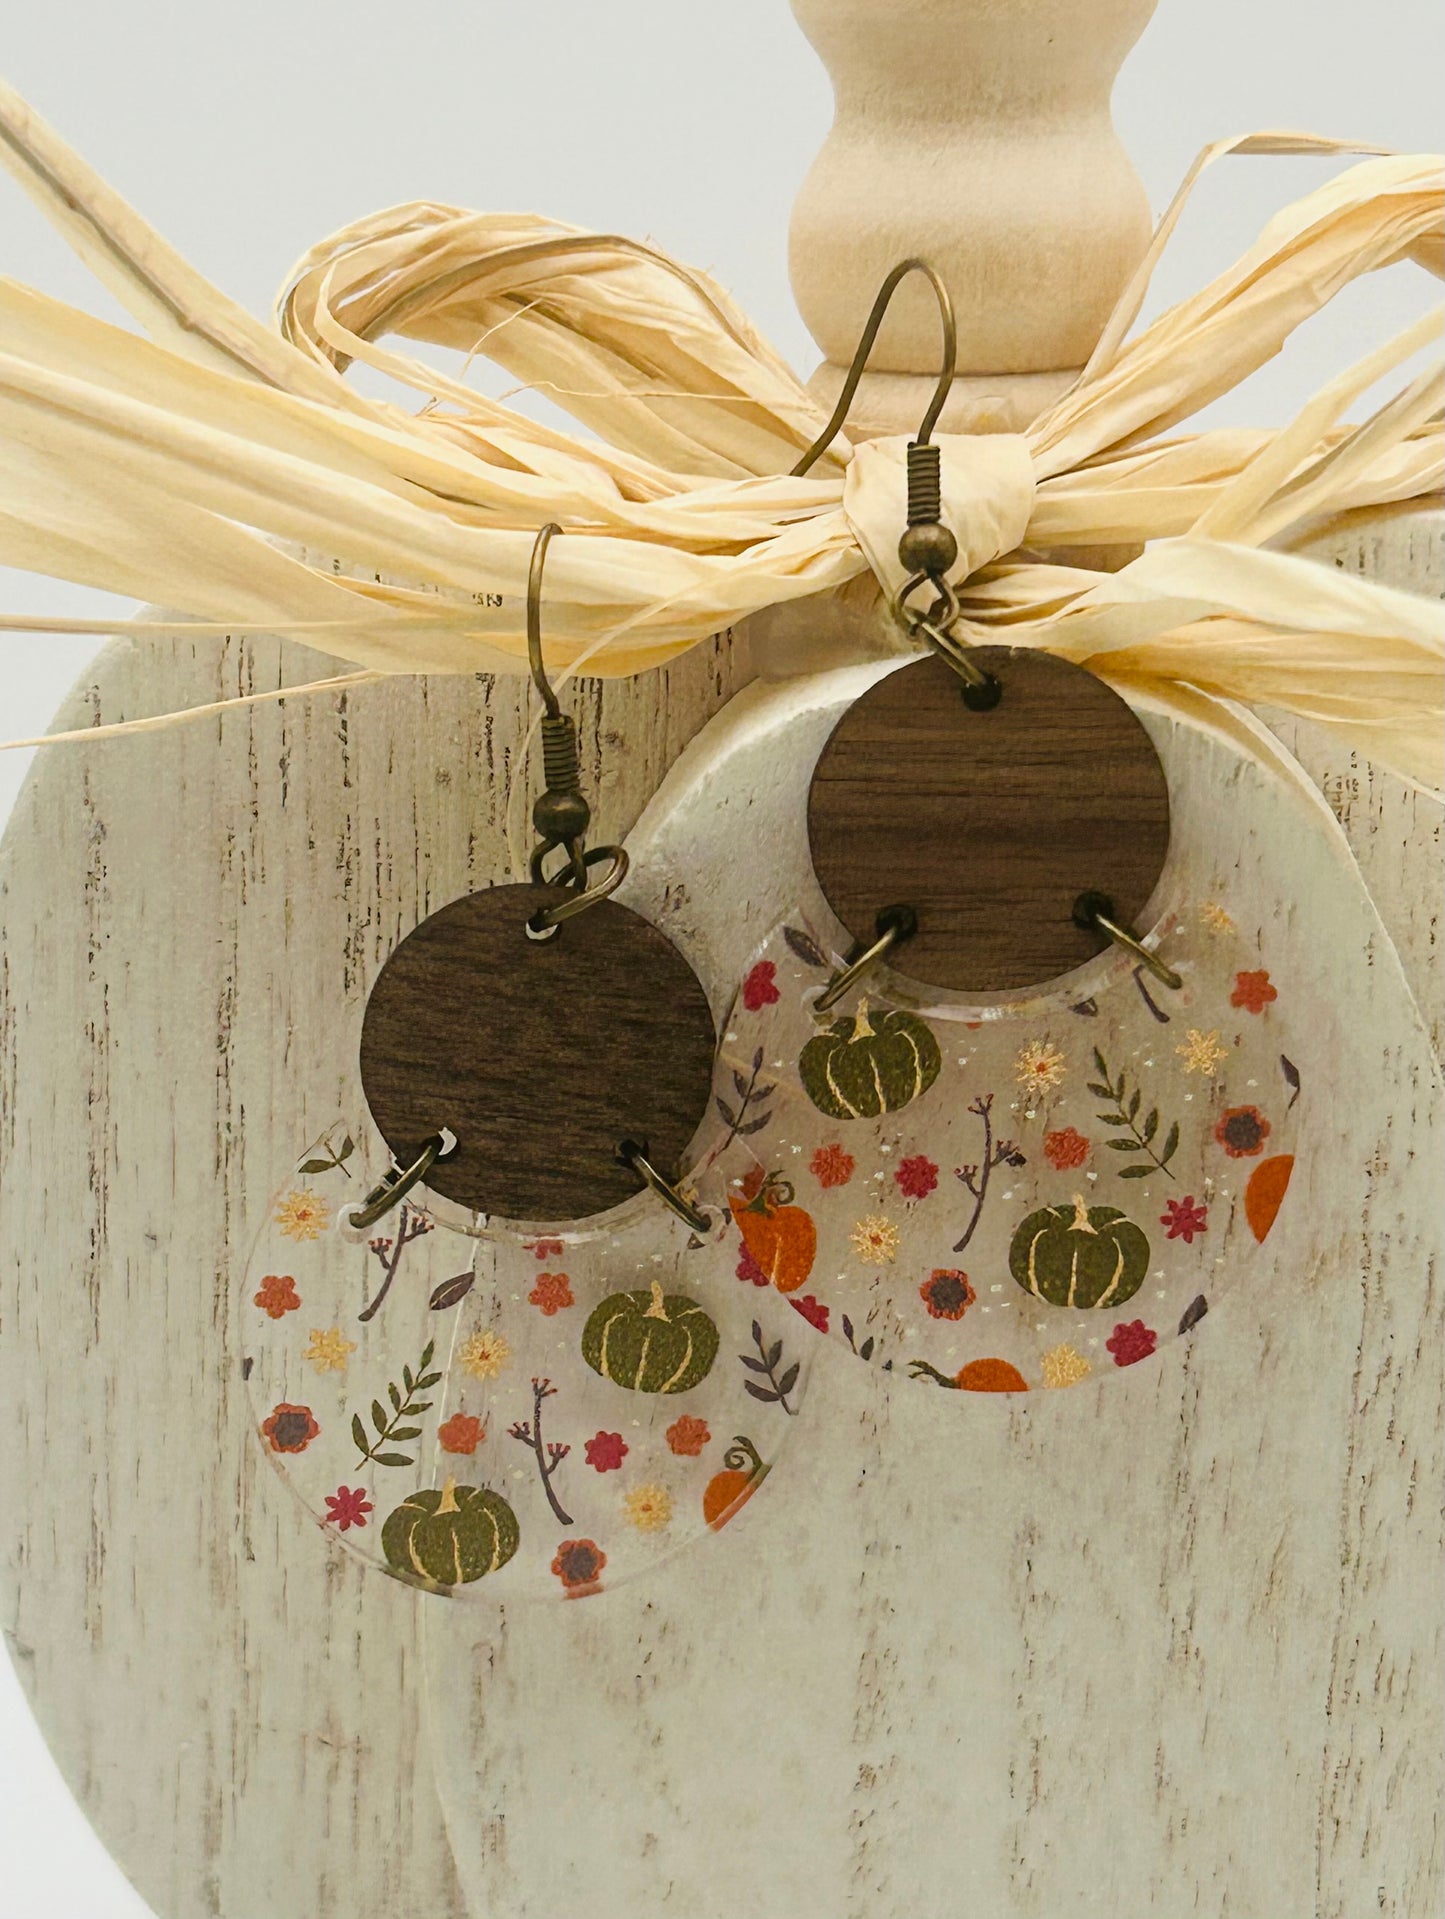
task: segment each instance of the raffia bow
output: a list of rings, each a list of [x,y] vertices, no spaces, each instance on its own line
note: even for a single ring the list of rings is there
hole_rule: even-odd
[[[804,480],[785,475],[824,422],[820,406],[717,286],[654,248],[541,220],[411,204],[354,224],[305,256],[269,329],[203,281],[8,90],[0,86],[0,157],[147,330],[145,340],[12,282],[0,282],[0,561],[175,607],[183,620],[127,624],[126,632],[264,630],[308,641],[356,665],[323,687],[398,673],[519,670],[524,664],[523,587],[536,526],[552,518],[569,529],[548,569],[548,659],[557,671],[636,674],[761,608],[847,587],[871,569],[882,587],[896,583],[902,441],[837,442]],[[1284,429],[1169,433],[1273,356],[1297,326],[1359,275],[1410,257],[1441,274],[1442,160],[1377,154],[1281,212],[1234,267],[1130,338],[1156,261],[1202,168],[1227,152],[1330,154],[1363,150],[1305,135],[1266,134],[1209,148],[1189,175],[1081,378],[1023,434],[944,439],[945,511],[960,539],[961,637],[1042,646],[1191,711],[1203,700],[1275,705],[1318,722],[1417,784],[1439,786],[1445,633],[1431,603],[1270,549],[1303,527],[1358,509],[1421,499],[1442,485],[1441,368],[1420,374],[1359,425],[1341,424],[1352,401],[1441,332],[1438,311],[1337,377]],[[564,407],[596,440],[544,426],[381,341],[391,335],[484,355]],[[343,376],[357,362],[425,396],[419,411],[360,394]],[[82,623],[8,618],[14,629],[97,630]]]

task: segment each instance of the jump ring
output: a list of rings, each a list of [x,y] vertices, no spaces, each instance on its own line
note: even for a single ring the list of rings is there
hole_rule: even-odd
[[[1179,990],[1183,984],[1181,976],[1166,964],[1158,954],[1145,946],[1137,933],[1119,923],[1114,917],[1115,909],[1113,901],[1106,895],[1098,892],[1085,892],[1078,897],[1073,910],[1074,923],[1084,929],[1097,931],[1125,950],[1133,954],[1152,975],[1171,990]]]
[[[631,1139],[624,1139],[618,1147],[618,1158],[641,1176],[652,1191],[673,1213],[697,1234],[709,1233],[713,1225],[712,1216],[689,1202],[673,1184],[667,1181],[647,1157],[644,1144]]]
[[[917,929],[917,916],[913,908],[903,905],[888,908],[879,913],[875,924],[878,936],[874,942],[833,977],[814,1003],[814,1011],[825,1012],[832,1009],[858,979],[893,948],[913,935]]]
[[[423,1180],[435,1164],[455,1150],[456,1141],[441,1132],[430,1137],[423,1145],[415,1160],[405,1169],[393,1168],[368,1194],[361,1204],[344,1216],[345,1223],[361,1231],[375,1224],[397,1205]]]
[[[611,858],[612,867],[600,882],[558,903],[541,908],[525,925],[529,937],[539,940],[552,937],[564,922],[610,896],[620,887],[629,869],[629,856],[622,846],[605,846],[588,850],[584,857],[584,866],[589,867],[605,858]]]

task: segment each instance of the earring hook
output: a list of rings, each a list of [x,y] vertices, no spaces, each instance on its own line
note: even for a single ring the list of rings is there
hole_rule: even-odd
[[[956,374],[957,352],[956,320],[951,297],[939,274],[927,261],[914,256],[896,265],[882,283],[862,332],[832,414],[825,427],[792,470],[792,477],[804,477],[841,430],[866,368],[874,344],[895,290],[910,273],[919,272],[929,281],[938,304],[942,336],[942,361],[936,388],[916,435],[916,444],[927,445],[943,411]]]
[[[545,707],[548,719],[555,720],[560,716],[560,705],[546,673],[541,643],[541,610],[542,586],[547,552],[552,539],[563,532],[558,523],[548,523],[539,530],[533,548],[528,577],[526,614],[528,654],[532,679]]]

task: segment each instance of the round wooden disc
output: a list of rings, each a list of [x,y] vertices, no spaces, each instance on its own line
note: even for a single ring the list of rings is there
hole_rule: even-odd
[[[1044,983],[1095,956],[1107,942],[1072,921],[1074,902],[1088,890],[1108,895],[1124,925],[1138,918],[1157,885],[1169,848],[1169,803],[1166,776],[1147,732],[1123,700],[1090,672],[1035,649],[977,648],[969,653],[1004,689],[994,708],[975,712],[962,699],[962,682],[945,661],[930,657],[885,676],[845,713],[820,756],[808,796],[808,827],[815,872],[832,909],[860,945],[874,941],[879,911],[905,903],[918,914],[918,928],[891,963],[926,984],[980,992],[1008,991]]]
[[[446,1126],[457,1136],[458,1147],[426,1176],[429,1189],[483,1213],[519,1220],[560,1221],[584,1218],[617,1205],[642,1189],[642,1178],[615,1156],[623,1138],[645,1142],[651,1162],[670,1178],[704,1115],[710,1094],[716,1031],[703,989],[689,964],[657,928],[615,901],[600,901],[541,943],[528,938],[524,926],[543,904],[566,897],[560,888],[502,885],[462,897],[425,920],[391,955],[372,989],[363,1022],[360,1065],[363,1087],[373,1118],[400,1165],[408,1164],[426,1139]]]

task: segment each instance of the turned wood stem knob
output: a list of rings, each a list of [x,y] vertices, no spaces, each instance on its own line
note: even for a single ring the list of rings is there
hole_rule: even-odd
[[[1111,122],[1110,93],[1121,63],[1152,14],[1156,0],[851,0],[792,0],[794,13],[831,74],[836,105],[834,124],[794,204],[790,249],[792,284],[803,318],[827,358],[812,385],[825,401],[835,395],[877,288],[891,267],[910,254],[928,258],[949,286],[959,318],[960,376],[944,426],[950,430],[1009,430],[1022,425],[1069,383],[1096,343],[1110,309],[1147,245],[1151,223],[1147,197]],[[926,286],[902,286],[883,327],[852,417],[856,429],[894,432],[914,425],[938,365],[938,321]]]

